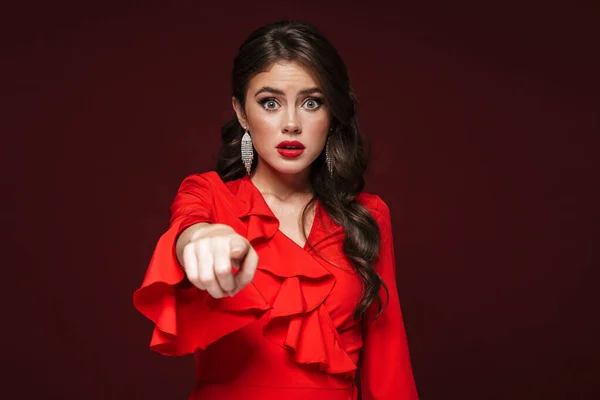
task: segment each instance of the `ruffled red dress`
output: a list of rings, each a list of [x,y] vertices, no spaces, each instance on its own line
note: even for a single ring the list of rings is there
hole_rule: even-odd
[[[377,310],[375,301],[361,320],[353,321],[353,313],[361,296],[362,282],[342,252],[343,230],[321,208],[317,199],[315,218],[308,239],[318,251],[337,266],[319,257],[307,244],[302,248],[279,230],[279,222],[256,187],[248,176],[224,183],[215,171],[190,175],[184,179],[171,207],[170,228],[159,238],[141,286],[133,294],[134,306],[154,323],[150,349],[170,356],[194,354],[196,362],[196,385],[188,399],[217,400],[263,400],[268,399],[305,400],[354,400],[359,397],[354,375],[360,367],[360,383],[363,400],[418,400],[395,281],[395,261],[389,208],[379,196],[362,192],[357,199],[376,219],[381,229],[382,241],[375,268],[387,285],[390,296],[388,305],[378,319],[369,324]],[[179,265],[175,253],[176,238],[186,227],[199,222],[223,223],[233,227],[237,233],[247,238],[258,253],[259,263],[253,281],[234,296],[217,299],[190,284]],[[382,287],[380,295],[385,305],[386,294]]]

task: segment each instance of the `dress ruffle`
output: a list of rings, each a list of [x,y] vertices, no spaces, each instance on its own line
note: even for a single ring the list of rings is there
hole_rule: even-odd
[[[225,186],[216,172],[212,171],[201,175],[195,175],[193,179],[203,179],[211,185],[204,189],[214,191],[214,221],[230,225],[254,245],[263,244],[255,279],[234,296],[217,299],[192,286],[185,288],[177,285],[185,278],[174,255],[175,239],[184,228],[177,224],[178,218],[185,218],[188,226],[192,223],[189,216],[177,216],[177,209],[173,209],[172,225],[158,242],[143,284],[134,294],[134,305],[156,324],[151,344],[153,350],[170,355],[190,354],[199,349],[204,349],[218,339],[263,317],[268,319],[262,333],[271,341],[288,350],[294,361],[300,364],[311,365],[326,373],[352,373],[357,367],[343,347],[337,330],[324,303],[336,283],[335,276],[310,254],[282,234],[275,236],[279,228],[279,222],[273,214],[261,194],[247,176]],[[316,224],[319,211],[317,206]]]
[[[271,264],[263,255],[257,274],[263,273],[271,275],[274,279],[268,280],[258,279],[231,298],[216,299],[210,298],[210,308],[221,313],[238,317],[253,315],[258,317],[254,311],[264,305],[266,295],[261,294],[273,291],[273,281],[279,282],[276,295],[267,305],[267,321],[262,333],[273,342],[289,351],[294,360],[301,364],[317,364],[319,370],[329,373],[342,373],[354,371],[356,366],[350,357],[342,347],[339,335],[323,303],[335,285],[335,277],[322,266],[316,267],[317,261],[306,262],[305,257],[295,257],[291,253],[283,274],[281,270],[281,264]],[[265,283],[272,287],[262,287]]]

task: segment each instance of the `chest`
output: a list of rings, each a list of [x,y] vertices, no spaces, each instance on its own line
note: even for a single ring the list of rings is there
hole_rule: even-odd
[[[306,203],[284,204],[274,201],[266,201],[273,213],[279,221],[279,231],[293,241],[301,248],[305,245],[306,241],[309,236],[313,226],[316,208],[314,203],[307,207],[304,217],[304,228],[303,230],[302,216],[305,204]]]
[[[315,219],[318,217],[325,218],[317,203],[313,203],[307,207],[304,220],[305,229],[302,233],[301,221],[303,208],[307,202],[299,204],[283,204],[267,199],[267,203],[273,214],[279,219],[279,231],[288,238],[282,238],[284,243],[290,239],[294,241],[298,247],[294,249],[293,254],[299,260],[300,264],[315,262],[319,263],[335,276],[336,283],[324,302],[332,321],[337,328],[344,329],[354,325],[353,314],[362,294],[362,283],[356,271],[347,258],[343,251],[344,232],[340,229],[333,234],[329,233],[321,220]],[[325,259],[304,249],[307,237]],[[275,253],[289,257],[288,251],[276,251]],[[265,253],[260,257],[264,260],[269,260],[270,256]],[[278,240],[272,240],[271,246],[278,247]]]

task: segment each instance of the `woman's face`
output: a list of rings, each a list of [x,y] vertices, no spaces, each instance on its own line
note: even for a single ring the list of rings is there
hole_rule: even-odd
[[[277,172],[285,174],[296,174],[307,170],[324,148],[330,124],[330,113],[324,101],[322,90],[314,74],[298,63],[282,61],[274,64],[266,71],[256,75],[250,80],[245,100],[245,111],[233,97],[233,105],[241,125],[247,129],[252,137],[253,145],[259,158],[257,169],[265,167],[264,163]],[[304,151],[292,151],[278,148],[283,141],[298,141],[304,147]]]

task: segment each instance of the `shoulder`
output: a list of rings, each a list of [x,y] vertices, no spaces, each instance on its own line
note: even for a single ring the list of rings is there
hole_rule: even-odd
[[[219,178],[218,174],[214,171],[210,171],[202,173],[192,173],[188,175],[182,180],[181,185],[186,184],[208,185],[212,186],[212,182],[214,182],[215,178]]]
[[[201,193],[205,195],[208,194],[213,194],[224,189],[225,185],[216,171],[211,171],[200,173],[192,173],[184,177],[179,186],[178,192],[186,192],[190,194],[197,194]]]
[[[237,209],[241,205],[237,205],[238,201],[244,203],[241,207],[245,209],[248,197],[252,196],[251,190],[251,186],[247,184],[247,179],[241,178],[224,181],[216,171],[213,170],[201,173],[193,173],[186,176],[181,183],[178,190],[178,196],[192,198],[200,199],[204,201],[210,201],[213,205],[224,204],[231,208]]]
[[[373,216],[379,223],[386,222],[390,220],[390,210],[388,206],[385,202],[379,195],[372,193],[361,192],[357,197],[357,201],[365,207]]]
[[[218,176],[213,170],[208,172],[200,173],[192,173],[185,176],[179,185],[172,207],[180,207],[184,205],[193,203],[195,204],[199,201],[206,203],[212,203],[215,196],[215,179],[214,175]]]

